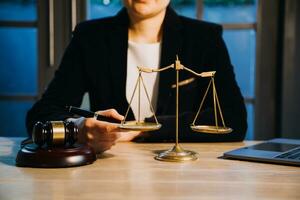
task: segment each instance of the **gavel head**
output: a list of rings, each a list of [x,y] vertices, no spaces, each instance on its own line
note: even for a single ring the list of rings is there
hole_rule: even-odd
[[[53,146],[63,146],[68,145],[70,146],[74,144],[77,140],[78,133],[78,129],[76,125],[72,122],[56,121],[47,121],[46,123],[38,122],[34,125],[34,126],[32,134],[32,138],[33,142],[39,146],[43,146],[45,144],[50,147]]]

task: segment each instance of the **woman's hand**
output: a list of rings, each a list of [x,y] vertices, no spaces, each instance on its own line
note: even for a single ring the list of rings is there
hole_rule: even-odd
[[[131,141],[138,136],[139,136],[143,133],[140,131],[121,131],[123,132],[119,132],[118,135],[119,136],[116,142],[126,142]]]
[[[76,119],[72,118],[67,120],[72,121],[77,125],[78,129],[79,127],[78,142],[81,143],[88,144],[94,149],[96,153],[101,153],[111,148],[115,143],[120,136],[120,131],[122,131],[118,128],[118,124],[111,123],[103,121],[100,121],[93,118],[87,118],[81,117]],[[123,120],[124,117],[118,113],[115,109],[108,109],[110,110],[98,111],[97,114],[102,115],[108,117],[114,118],[118,120]]]

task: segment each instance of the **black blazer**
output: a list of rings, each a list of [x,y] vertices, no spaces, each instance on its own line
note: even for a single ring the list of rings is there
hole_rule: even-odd
[[[84,92],[89,92],[91,109],[93,111],[115,108],[120,114],[125,114],[128,104],[125,93],[128,38],[128,15],[126,9],[122,9],[116,16],[107,18],[88,21],[81,23],[76,27],[71,41],[65,52],[63,58],[54,78],[40,100],[34,105],[27,115],[26,124],[30,134],[35,121],[62,120],[73,116],[64,110],[65,105],[80,106]],[[232,133],[224,135],[215,135],[193,132],[189,127],[194,117],[209,81],[207,78],[196,78],[192,83],[180,87],[180,114],[179,137],[181,141],[239,141],[244,138],[247,127],[245,105],[239,88],[236,82],[235,77],[228,53],[222,37],[222,29],[219,25],[191,19],[177,15],[172,9],[168,7],[163,24],[162,50],[160,66],[166,66],[174,63],[177,54],[182,64],[199,73],[206,71],[216,70],[215,81],[226,125],[234,129]],[[141,138],[146,141],[172,141],[175,137],[175,90],[171,87],[175,82],[175,70],[168,70],[159,74],[159,90],[156,114],[163,128],[155,132],[150,132],[150,138]],[[199,116],[198,124],[214,124],[212,100],[211,93],[205,103],[203,112]],[[190,73],[180,70],[180,80],[184,80],[194,76]],[[132,110],[129,114],[129,118],[133,119]]]

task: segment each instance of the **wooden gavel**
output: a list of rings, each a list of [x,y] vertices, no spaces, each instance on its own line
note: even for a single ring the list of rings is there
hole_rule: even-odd
[[[48,121],[44,123],[40,122],[36,123],[33,128],[32,137],[22,142],[21,148],[18,152],[16,159],[16,165],[22,167],[52,168],[68,167],[79,166],[93,163],[97,159],[96,154],[93,148],[86,144],[76,143],[78,135],[78,128],[74,122],[54,121]]]
[[[47,121],[46,123],[38,122],[35,124],[33,129],[32,136],[32,140],[36,145],[41,146],[45,145],[45,143],[48,147],[59,146],[72,146],[77,140],[78,132],[78,128],[73,122],[57,121]]]

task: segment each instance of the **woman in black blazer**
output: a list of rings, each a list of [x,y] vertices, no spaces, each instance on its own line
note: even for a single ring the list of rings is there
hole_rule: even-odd
[[[74,120],[80,128],[80,136],[79,141],[88,143],[94,147],[97,152],[102,152],[110,148],[115,142],[119,135],[117,127],[112,124],[85,118],[76,118],[65,110],[66,105],[80,106],[84,92],[89,92],[91,110],[122,120],[123,116],[117,113],[125,114],[128,104],[125,92],[128,39],[148,43],[161,41],[160,66],[167,66],[174,63],[177,54],[182,64],[199,73],[206,71],[216,71],[215,80],[219,98],[227,127],[233,128],[233,132],[223,135],[216,135],[194,132],[189,128],[208,84],[208,80],[203,78],[197,78],[189,84],[180,87],[180,126],[179,137],[180,141],[197,142],[242,141],[247,129],[246,111],[243,98],[236,82],[234,73],[226,47],[222,38],[222,29],[219,25],[179,16],[168,6],[170,0],[154,1],[123,0],[125,7],[116,16],[107,18],[88,21],[80,23],[74,30],[72,39],[64,54],[63,58],[54,78],[40,100],[34,105],[27,115],[26,124],[30,134],[35,121],[60,120]],[[162,125],[161,130],[144,134],[136,134],[132,137],[125,137],[125,141],[133,139],[143,141],[157,142],[174,140],[175,134],[175,92],[171,85],[175,83],[175,70],[169,70],[159,74],[159,85],[156,112],[159,121]],[[212,103],[212,99],[209,98],[200,114],[198,124],[214,124],[214,117]],[[180,81],[191,78],[192,74],[182,71],[180,75]],[[129,111],[129,119],[134,119],[133,111]],[[116,110],[106,110],[112,107]]]

